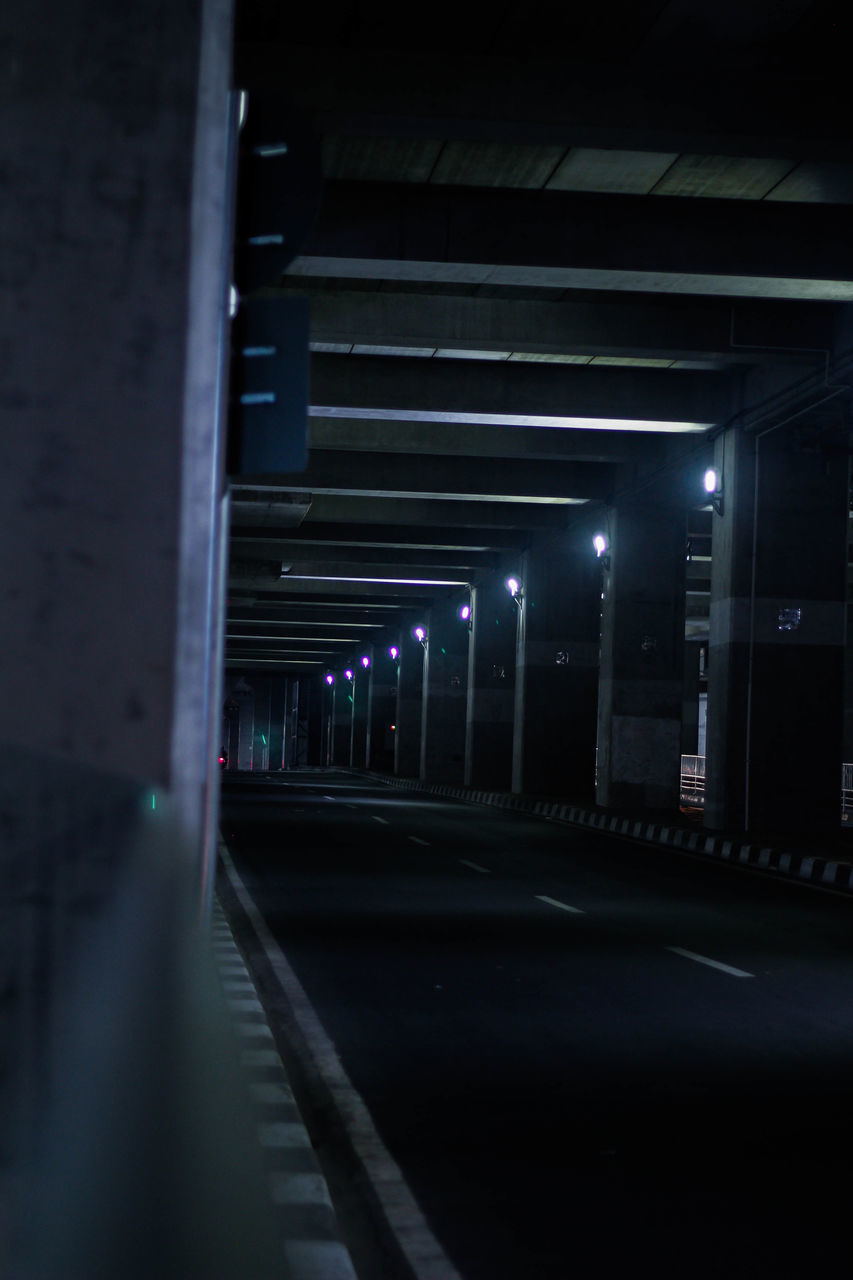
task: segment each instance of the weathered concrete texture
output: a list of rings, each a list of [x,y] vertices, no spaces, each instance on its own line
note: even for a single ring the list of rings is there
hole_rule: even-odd
[[[511,786],[516,647],[517,607],[507,591],[503,574],[497,574],[471,590],[472,617],[469,648],[464,782],[466,786],[503,789]]]
[[[842,755],[844,640],[848,506],[848,461],[846,455],[824,453],[809,435],[806,418],[758,438],[728,433],[717,442],[717,460],[725,485],[723,516],[715,517],[709,662],[706,824],[715,829],[837,830],[840,818],[839,784]]]
[[[603,569],[601,668],[598,710],[597,802],[606,806],[645,805],[656,808],[678,807],[683,689],[686,516],[684,509],[623,504],[609,512],[609,569]]]
[[[459,619],[458,609],[462,599],[454,599],[435,606],[430,610],[424,672],[420,770],[419,777],[429,781],[462,782],[464,775],[469,631],[466,623]]]
[[[423,682],[425,655],[424,647],[412,636],[411,624],[402,627],[397,644],[399,648],[395,739],[394,744],[395,774],[404,777],[418,778],[420,769],[421,729],[423,710]]]
[[[594,784],[599,643],[600,567],[591,545],[592,529],[578,523],[558,541],[525,552],[521,567],[522,601],[518,620],[512,781],[512,791],[566,796],[580,800],[592,800]]]
[[[4,675],[0,689],[7,724],[17,724],[17,742],[136,777],[179,782],[197,825],[206,771],[214,569],[212,554],[219,459],[218,380],[224,294],[226,105],[231,5],[218,0],[117,6],[105,0],[36,1],[26,9],[7,7],[1,19],[6,74],[2,129],[5,179],[14,186],[0,202],[1,308],[0,520],[0,592],[4,600]]]

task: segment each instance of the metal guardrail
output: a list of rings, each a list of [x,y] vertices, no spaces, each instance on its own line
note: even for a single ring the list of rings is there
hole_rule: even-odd
[[[682,755],[681,760],[680,793],[680,804],[685,807],[704,808],[705,798],[705,776],[706,756]],[[841,765],[841,822],[853,825],[853,761]]]
[[[853,824],[853,763],[842,763],[841,798],[841,822]]]
[[[680,791],[680,804],[686,806],[694,808],[704,808],[705,796],[705,773],[706,757],[697,755],[681,755]]]

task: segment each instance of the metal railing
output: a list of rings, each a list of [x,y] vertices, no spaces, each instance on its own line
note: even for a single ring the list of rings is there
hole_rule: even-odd
[[[841,822],[853,824],[853,763],[842,763],[841,798]]]
[[[696,808],[704,808],[705,796],[705,773],[706,757],[697,755],[681,755],[680,793],[680,805]]]

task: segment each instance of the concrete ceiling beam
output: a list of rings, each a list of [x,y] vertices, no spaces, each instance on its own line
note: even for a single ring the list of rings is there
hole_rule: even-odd
[[[275,485],[285,491],[291,478],[297,488],[316,494],[380,497],[455,499],[458,506],[476,505],[478,499],[490,500],[489,505],[525,503],[567,503],[606,498],[612,489],[612,469],[605,464],[578,462],[553,462],[545,466],[532,459],[477,458],[436,456],[411,458],[391,453],[367,453],[313,449],[306,469],[292,477],[275,476]]]
[[[286,277],[289,285],[310,298],[312,342],[340,344],[520,352],[529,354],[659,358],[753,363],[778,359],[794,360],[800,347],[802,360],[812,360],[814,348],[830,346],[837,308],[828,303],[790,303],[780,309],[778,304],[678,297],[624,295],[580,302],[568,298],[552,301],[364,290],[303,287],[299,277]]]
[[[622,422],[712,424],[727,417],[730,410],[730,380],[724,373],[566,365],[534,365],[501,361],[424,360],[415,358],[313,354],[311,362],[311,416],[338,417],[422,414],[436,421],[453,421],[463,415],[501,425],[501,418],[511,415],[521,425],[548,426],[536,418],[550,418],[570,428],[573,419]]]
[[[601,194],[587,192],[515,190],[336,181],[327,183],[322,208],[302,254],[291,263],[291,274],[336,275],[368,279],[423,280],[710,295],[841,301],[853,300],[853,255],[847,206]]]
[[[407,421],[403,420],[330,418],[310,417],[308,426],[309,448],[322,450],[389,451],[405,454],[456,455],[486,458],[496,457],[562,461],[617,462],[635,459],[645,463],[654,461],[661,456],[665,441],[663,433],[643,434],[636,432],[563,428],[516,427],[487,424]]]

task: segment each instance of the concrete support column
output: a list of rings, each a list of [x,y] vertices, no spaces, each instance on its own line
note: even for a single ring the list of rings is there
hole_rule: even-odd
[[[278,771],[283,767],[286,706],[289,681],[287,677],[279,675],[270,678],[270,709],[269,760],[268,769]]]
[[[684,664],[681,733],[681,753],[693,755],[698,754],[699,724],[700,676],[700,661],[702,652],[707,649],[707,641],[690,640],[685,642],[684,651]]]
[[[371,668],[362,666],[360,654],[353,666],[353,678],[351,692],[353,696],[349,763],[351,768],[364,768],[366,764],[368,733],[368,708],[371,677]]]
[[[332,734],[332,758],[331,763],[335,765],[348,766],[350,762],[350,753],[352,726],[353,693],[351,681],[344,678],[342,674],[338,674],[334,688]]]
[[[598,714],[597,802],[605,806],[678,809],[679,793],[683,691],[686,539],[686,510],[658,505],[621,504],[609,513],[609,548],[605,559]]]
[[[370,647],[371,662],[367,717],[368,727],[366,765],[370,769],[387,772],[393,768],[394,754],[394,730],[390,727],[396,723],[397,675],[398,669],[396,661],[389,655],[388,647]]]
[[[797,423],[755,435],[729,431],[717,440],[715,461],[723,480],[722,514],[714,517],[708,693],[708,729],[705,821],[712,828],[760,832],[838,830],[840,819],[840,768],[842,753],[843,692],[849,468],[846,454],[823,452],[802,418]]]
[[[518,618],[512,784],[512,791],[563,796],[587,803],[593,800],[594,784],[599,642],[600,568],[591,544],[591,532],[584,527],[570,530],[560,542],[526,551],[521,564],[522,600]]]
[[[314,680],[303,684],[303,691],[307,696],[308,703],[307,710],[307,729],[306,762],[308,766],[317,767],[324,763],[323,740],[324,717],[323,715],[325,683],[321,684]]]
[[[506,588],[504,576],[496,574],[488,581],[473,588],[471,598],[472,615],[469,647],[464,780],[466,786],[484,789],[507,789],[511,787],[517,616],[518,608]]]
[[[255,705],[252,762],[253,770],[266,771],[269,767],[269,752],[271,713],[271,679],[263,676],[253,676],[252,681],[255,692]]]
[[[395,730],[394,735],[394,771],[396,775],[416,779],[419,775],[423,696],[422,695],[425,657],[425,649],[412,633],[411,627],[407,625],[401,629],[399,641],[398,675]]]
[[[469,631],[467,625],[458,616],[459,601],[455,599],[435,606],[430,610],[424,670],[420,773],[420,779],[437,782],[463,782],[465,765],[465,746]]]

